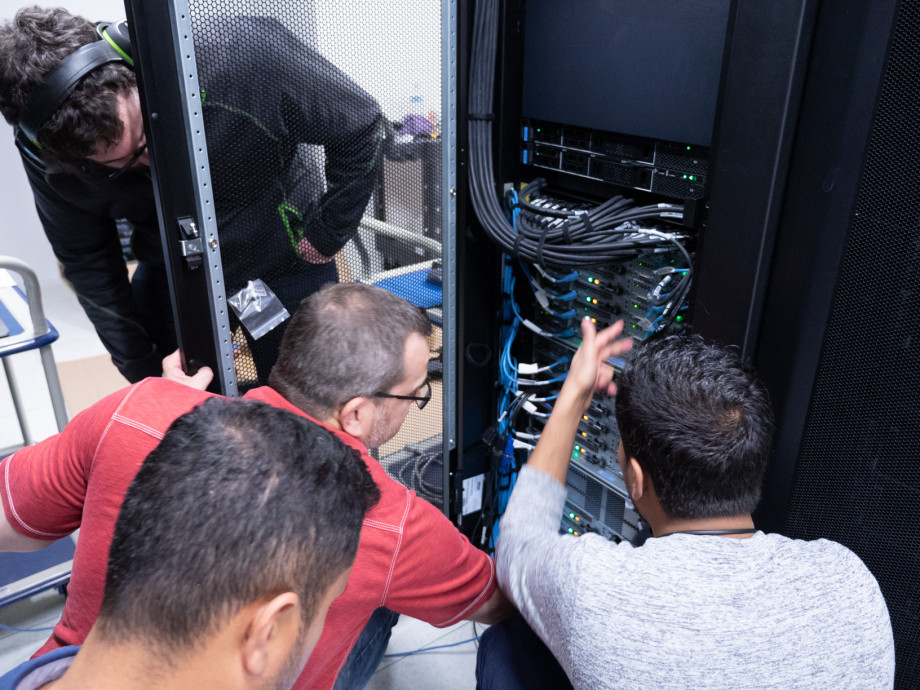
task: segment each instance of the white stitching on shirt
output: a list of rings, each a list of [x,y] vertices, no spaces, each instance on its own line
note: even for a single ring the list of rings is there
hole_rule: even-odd
[[[398,538],[385,585],[381,602],[381,606],[385,604],[386,599],[397,559],[401,546],[404,530],[404,526],[409,512],[411,501],[411,496],[409,490],[405,488],[406,494],[406,505],[405,510],[399,525]]]
[[[116,421],[116,417],[118,417],[121,410],[132,396],[133,394],[143,383],[143,381],[138,384],[136,384],[130,388],[128,393],[119,404],[113,413],[100,436],[96,447],[94,450],[91,465],[95,462],[96,456],[100,447],[104,441],[110,428]]]
[[[398,526],[369,519],[365,518],[362,523],[365,526],[371,527],[379,529],[396,533],[400,533],[400,527]]]
[[[138,421],[117,413],[112,416],[112,421],[117,421],[127,426],[134,428],[147,434],[159,440],[163,440],[164,433],[152,427],[145,425]]]
[[[29,526],[21,519],[16,510],[13,502],[13,498],[10,489],[9,469],[12,461],[16,454],[10,456],[6,459],[4,471],[7,497],[10,511],[17,522],[25,529],[35,534],[50,537],[62,537],[67,536],[70,532],[58,533],[49,533],[40,531]]]

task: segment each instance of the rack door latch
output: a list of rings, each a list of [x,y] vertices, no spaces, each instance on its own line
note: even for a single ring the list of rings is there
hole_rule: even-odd
[[[178,223],[182,238],[179,242],[181,254],[185,259],[186,264],[188,268],[193,270],[199,268],[203,263],[203,253],[202,240],[200,236],[196,222],[190,217],[183,217],[178,219]]]

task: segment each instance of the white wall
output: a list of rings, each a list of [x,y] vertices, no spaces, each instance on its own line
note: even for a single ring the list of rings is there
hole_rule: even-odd
[[[12,130],[0,117],[0,254],[11,255],[28,262],[37,273],[41,282],[59,279],[56,260],[45,237],[36,213],[31,192],[17,152],[13,143]],[[126,16],[122,0],[66,0],[66,7],[73,13],[85,16],[93,21],[118,19]],[[0,21],[5,22],[13,18],[20,4],[12,0],[1,0],[0,5]],[[55,3],[52,7],[65,3]]]
[[[315,8],[317,27],[317,49],[378,100],[385,114],[392,120],[401,120],[407,111],[409,98],[417,93],[422,96],[425,111],[433,110],[440,115],[441,41],[441,0],[338,0],[334,2],[317,2]]]

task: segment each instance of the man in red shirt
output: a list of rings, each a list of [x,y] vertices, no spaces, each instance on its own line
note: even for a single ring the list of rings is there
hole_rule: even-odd
[[[441,512],[392,479],[365,450],[388,441],[401,426],[413,401],[423,406],[430,396],[427,375],[429,321],[418,308],[384,290],[360,284],[331,284],[306,299],[291,319],[268,387],[255,388],[244,396],[304,415],[334,431],[341,440],[360,451],[381,493],[381,501],[366,515],[357,556],[347,588],[330,609],[323,634],[295,688],[331,688],[348,655],[373,612],[381,606],[444,627],[465,619],[491,623],[505,616],[508,604],[496,587],[494,562],[462,536]],[[100,609],[107,553],[119,507],[134,474],[172,421],[211,395],[165,379],[147,379],[104,399],[79,415],[58,435],[18,452],[0,463],[0,490],[4,510],[0,525],[0,550],[32,550],[80,529],[68,598],[61,620],[39,654],[63,645],[81,643]]]

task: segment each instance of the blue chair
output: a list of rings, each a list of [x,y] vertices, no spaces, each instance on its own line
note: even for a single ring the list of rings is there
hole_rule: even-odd
[[[39,350],[58,430],[63,430],[69,420],[50,344],[58,339],[58,333],[44,317],[39,284],[34,272],[23,262],[10,256],[0,256],[0,268],[18,274],[21,278],[25,287],[25,293],[16,285],[0,285],[0,320],[8,333],[5,337],[0,337],[0,354],[23,439],[23,444],[0,451],[0,456],[5,455],[23,446],[33,444],[14,372],[9,359],[12,355],[35,349]]]

